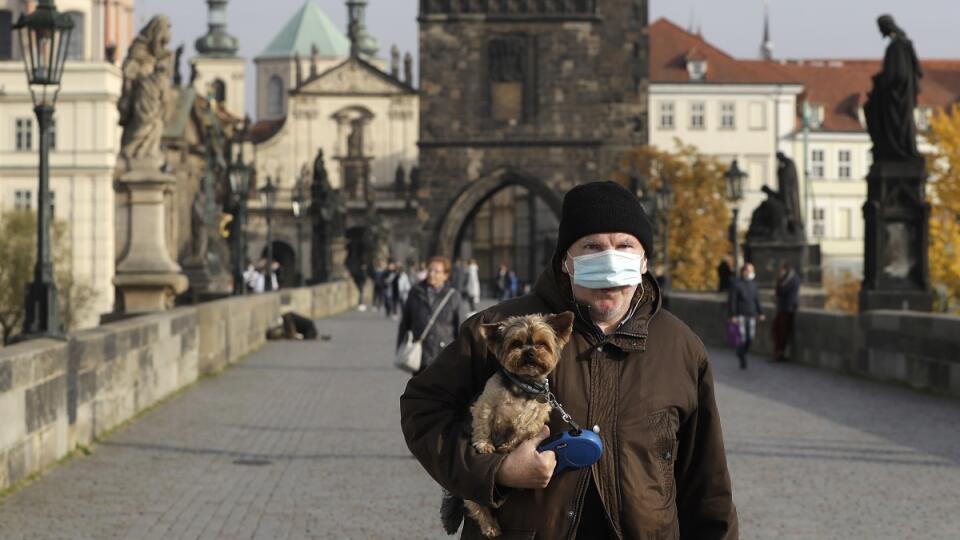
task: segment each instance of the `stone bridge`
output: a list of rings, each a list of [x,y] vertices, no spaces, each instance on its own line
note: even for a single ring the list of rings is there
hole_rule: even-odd
[[[397,401],[407,378],[389,365],[396,323],[379,313],[348,310],[356,295],[343,284],[342,289],[306,289],[228,300],[105,326],[62,343],[33,341],[0,351],[0,486],[17,485],[0,500],[0,538],[9,539],[445,538],[438,526],[439,489],[410,456],[400,434]],[[759,355],[743,373],[728,349],[710,346],[743,539],[956,538],[960,522],[955,506],[960,494],[960,402],[952,398],[797,363],[773,364]],[[262,341],[262,325],[292,306],[316,316],[341,313],[318,321],[321,341]],[[53,463],[78,443],[84,449],[57,466]]]

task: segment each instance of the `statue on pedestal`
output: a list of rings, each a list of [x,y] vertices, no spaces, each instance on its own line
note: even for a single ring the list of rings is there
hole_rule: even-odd
[[[119,238],[123,238],[114,282],[122,294],[121,302],[126,313],[144,313],[172,308],[176,295],[186,290],[188,282],[179,265],[170,257],[166,242],[166,226],[165,193],[175,185],[175,176],[161,170],[163,159],[160,146],[165,126],[167,95],[171,88],[172,54],[165,48],[170,39],[169,19],[165,16],[157,15],[151,19],[132,43],[122,67],[123,77],[122,93],[118,102],[119,122],[122,127],[120,175],[116,183],[117,197],[121,204],[116,218],[124,226]]]
[[[930,207],[925,195],[926,177],[925,163],[917,147],[914,115],[922,70],[912,43],[890,15],[882,15],[877,21],[881,34],[890,39],[884,56],[883,69],[873,77],[873,87],[864,108],[868,131],[872,140],[874,160],[867,178],[867,200],[863,208],[865,222],[864,275],[860,296],[860,310],[888,309],[929,311],[932,307],[933,296],[930,284],[928,252]]]

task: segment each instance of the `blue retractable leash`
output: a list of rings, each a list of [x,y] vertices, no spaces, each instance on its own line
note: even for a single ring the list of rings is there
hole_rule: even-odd
[[[568,469],[578,469],[591,466],[599,460],[603,453],[603,444],[598,434],[599,428],[595,426],[593,430],[583,430],[564,409],[550,389],[548,379],[541,382],[527,381],[519,378],[501,368],[500,373],[508,381],[516,386],[523,392],[543,403],[547,403],[554,409],[560,412],[562,420],[570,425],[572,429],[552,435],[540,443],[537,448],[539,452],[554,451],[557,459],[557,465],[554,471],[554,476]]]

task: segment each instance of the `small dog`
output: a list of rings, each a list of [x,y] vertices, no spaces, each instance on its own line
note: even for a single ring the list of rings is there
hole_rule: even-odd
[[[501,322],[481,325],[480,333],[503,369],[522,381],[542,384],[557,365],[561,351],[572,335],[574,314],[568,311],[557,315],[532,315],[511,317]],[[504,376],[495,375],[488,380],[482,393],[471,407],[472,421],[472,444],[479,453],[508,453],[522,443],[538,434],[549,418],[552,405],[539,401]],[[484,537],[496,537],[501,535],[499,524],[489,508],[471,501],[463,501],[445,493],[441,514],[445,530],[452,535],[459,527],[464,511],[479,524]]]

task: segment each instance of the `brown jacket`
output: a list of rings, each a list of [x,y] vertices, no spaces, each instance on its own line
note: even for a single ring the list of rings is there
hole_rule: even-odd
[[[568,279],[555,264],[542,274],[532,294],[502,303],[467,320],[457,338],[423,374],[411,379],[400,401],[403,432],[410,450],[438,483],[457,496],[489,505],[507,498],[496,514],[506,538],[571,539],[576,534],[589,482],[593,481],[605,509],[610,527],[623,539],[737,539],[738,527],[715,398],[712,373],[702,341],[683,323],[660,307],[662,297],[654,281],[647,276],[639,309],[618,331],[606,336],[591,322],[578,315],[574,333],[549,381],[552,388],[569,413],[583,426],[599,426],[605,450],[600,461],[589,469],[561,473],[544,490],[510,490],[495,485],[495,474],[505,455],[480,455],[471,448],[469,437],[469,406],[496,368],[496,360],[488,354],[478,334],[479,324],[521,314],[562,312],[575,309]],[[467,518],[462,538],[482,538],[475,524]],[[568,428],[554,410],[549,425],[552,434]],[[596,515],[583,518],[595,524]]]

